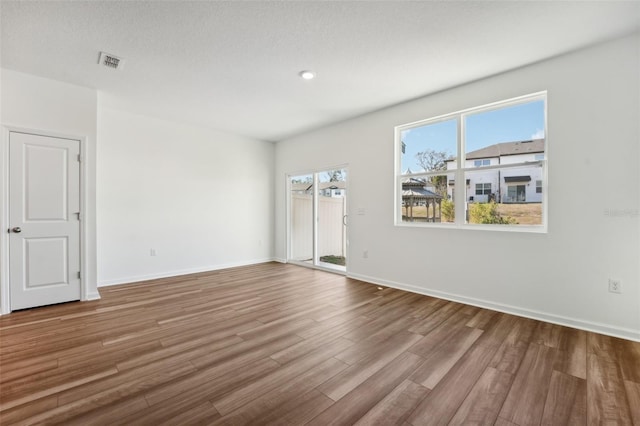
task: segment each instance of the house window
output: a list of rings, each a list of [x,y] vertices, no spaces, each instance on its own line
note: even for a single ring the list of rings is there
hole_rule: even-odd
[[[490,195],[491,193],[491,183],[479,183],[477,184],[476,185],[475,194],[478,195]]]
[[[504,229],[546,232],[546,197],[541,189],[545,186],[547,157],[546,152],[546,91],[535,94],[499,102],[396,127],[396,225],[473,227],[487,229]]]

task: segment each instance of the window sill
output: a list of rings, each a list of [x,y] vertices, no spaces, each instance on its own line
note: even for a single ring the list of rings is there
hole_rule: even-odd
[[[468,230],[479,231],[527,233],[537,233],[544,234],[548,233],[547,225],[496,225],[474,224],[453,224],[431,223],[418,223],[402,222],[400,223],[395,223],[395,227],[420,228],[427,229],[431,228],[440,229]]]

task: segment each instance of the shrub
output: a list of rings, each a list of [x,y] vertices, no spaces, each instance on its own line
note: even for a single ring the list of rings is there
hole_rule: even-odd
[[[517,224],[518,222],[513,218],[509,216],[501,216],[497,209],[497,205],[494,201],[487,203],[474,203],[469,205],[469,222],[479,224]]]
[[[454,204],[453,202],[449,200],[443,199],[441,202],[441,220],[445,222],[453,222],[455,218],[455,213]]]

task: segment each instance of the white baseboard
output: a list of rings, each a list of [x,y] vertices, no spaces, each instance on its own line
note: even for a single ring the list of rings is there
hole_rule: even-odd
[[[101,297],[98,291],[94,292],[92,292],[88,293],[86,298],[85,301],[98,300],[101,298]]]
[[[467,297],[449,293],[386,280],[360,274],[348,273],[347,276],[354,279],[410,292],[462,303],[527,318],[538,320],[569,327],[640,342],[640,330],[636,330],[587,321],[514,306],[497,303],[485,300]]]
[[[285,264],[288,263],[286,259],[282,258],[280,258],[276,257],[271,260],[273,261]]]
[[[259,264],[279,260],[272,258],[265,258],[246,261],[229,263],[190,268],[178,270],[166,271],[150,274],[132,276],[100,281],[98,283],[98,287],[103,287],[115,285],[132,283],[156,279],[172,277],[196,273],[212,271],[229,268]]]

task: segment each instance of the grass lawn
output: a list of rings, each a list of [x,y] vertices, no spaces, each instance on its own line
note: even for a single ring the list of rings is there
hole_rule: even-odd
[[[346,265],[346,258],[342,256],[329,255],[325,256],[321,256],[320,259],[321,262],[344,266]]]
[[[542,224],[542,203],[530,203],[528,204],[498,204],[497,211],[503,216],[509,216],[515,219],[519,224],[526,225],[538,225]]]
[[[519,224],[526,225],[538,225],[542,223],[542,203],[530,203],[528,204],[498,204],[497,207],[498,212],[503,216],[509,216],[515,219]],[[427,217],[427,210],[425,206],[413,206],[413,217],[418,218],[423,218]],[[402,214],[406,215],[405,207],[402,210]],[[429,215],[430,217],[433,213],[430,208]]]

